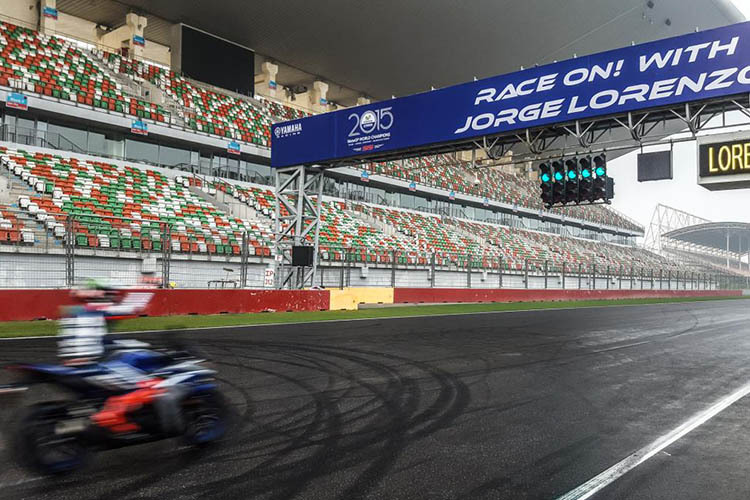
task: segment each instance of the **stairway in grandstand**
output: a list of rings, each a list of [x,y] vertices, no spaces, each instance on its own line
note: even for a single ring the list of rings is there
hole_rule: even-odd
[[[20,200],[29,199],[34,195],[34,190],[23,177],[17,175],[7,168],[2,158],[0,158],[0,214],[0,243],[4,243],[12,239],[11,235],[2,230],[15,229],[20,233],[20,243],[31,245],[41,244],[47,249],[51,246],[60,245],[43,224],[38,221],[34,215],[20,206]],[[15,228],[3,227],[3,223],[10,218],[15,219]]]

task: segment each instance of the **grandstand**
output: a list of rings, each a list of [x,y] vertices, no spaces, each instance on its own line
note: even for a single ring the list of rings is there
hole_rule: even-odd
[[[750,224],[739,222],[715,222],[663,205],[658,205],[653,214],[646,238],[646,245],[653,251],[685,266],[690,266],[702,272],[723,273],[730,279],[740,282],[747,281],[750,277]]]
[[[172,259],[214,259],[215,267],[244,258],[260,269],[272,253],[275,197],[269,186],[188,175],[119,162],[115,163],[66,154],[1,147],[2,174],[14,189],[5,192],[2,249],[20,252],[44,249],[49,254],[61,253],[68,243],[77,253],[104,258],[110,254],[131,259],[169,251]],[[392,271],[393,266],[437,268],[453,275],[454,283],[463,283],[466,268],[478,273],[516,274],[561,273],[609,276],[620,274],[650,276],[694,268],[677,266],[673,261],[633,246],[600,242],[502,225],[330,197],[324,197],[321,233],[321,261],[334,267],[343,265]],[[181,285],[206,283],[212,274],[184,281]],[[29,254],[25,259],[31,268],[34,262]],[[137,279],[135,272],[128,279]]]
[[[273,259],[276,203],[269,164],[272,124],[334,109],[342,104],[306,99],[270,91],[247,97],[194,80],[169,67],[169,61],[140,58],[138,51],[113,48],[70,33],[42,32],[10,19],[0,24],[0,94],[20,93],[32,99],[27,110],[4,108],[0,169],[9,188],[0,191],[3,213],[0,250],[38,256],[39,252],[125,258],[133,276],[132,259],[143,259],[142,269],[156,267],[166,274],[165,259],[204,259],[209,276],[228,261],[244,269],[243,285],[259,286],[263,270]],[[381,268],[395,284],[398,265],[411,273],[397,279],[435,286],[435,268],[453,272],[444,282],[463,286],[465,270],[482,274],[472,286],[494,286],[486,272],[522,274],[518,286],[535,287],[528,274],[550,273],[592,276],[622,276],[645,276],[676,275],[708,271],[707,267],[636,246],[635,239],[645,233],[641,225],[605,206],[569,207],[547,211],[542,207],[537,183],[524,174],[486,160],[480,168],[471,168],[465,155],[442,154],[395,162],[379,162],[330,170],[321,210],[320,262],[332,268],[346,266],[361,269],[357,284],[379,284],[388,279],[367,270]],[[150,125],[147,139],[123,133],[121,125],[135,119]],[[199,286],[210,279],[187,276],[178,286]],[[227,151],[226,140],[240,144],[239,154]],[[418,268],[433,269],[428,277],[418,272]]]

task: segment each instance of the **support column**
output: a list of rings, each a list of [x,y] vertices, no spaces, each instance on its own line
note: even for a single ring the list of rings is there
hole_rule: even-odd
[[[529,273],[528,258],[525,259],[524,272],[524,288],[528,289],[529,287]]]
[[[278,73],[278,65],[268,61],[261,64],[261,72],[259,75],[255,75],[255,89],[261,94],[265,94],[271,97],[277,97],[277,84],[276,77]]]
[[[596,270],[596,265],[594,262],[592,269],[592,282],[590,288],[593,290],[597,289],[596,288],[596,277],[597,279]]]
[[[729,231],[727,231],[726,236],[726,266],[728,270],[730,267],[729,248],[730,250],[730,238]]]
[[[310,104],[313,110],[317,112],[324,112],[328,111],[327,91],[329,87],[328,84],[322,81],[315,81],[313,84],[313,89],[309,94]]]
[[[436,260],[436,256],[434,251],[430,255],[430,266],[429,275],[430,287],[433,288],[435,287],[435,280]]]
[[[565,278],[566,280],[566,273],[565,275],[566,267],[565,268],[566,265],[564,261],[562,262],[561,279],[561,287],[564,291],[566,287]]]
[[[57,28],[58,12],[56,5],[56,0],[41,0],[39,4],[39,32],[47,34],[54,34]]]
[[[742,251],[742,249],[741,242],[742,244],[742,239],[741,235],[738,235],[738,267],[741,271],[742,267],[741,260]]]
[[[148,22],[147,18],[134,13],[128,13],[126,16],[126,26],[128,27],[129,53],[131,57],[142,58],[145,47],[145,43],[144,31]]]

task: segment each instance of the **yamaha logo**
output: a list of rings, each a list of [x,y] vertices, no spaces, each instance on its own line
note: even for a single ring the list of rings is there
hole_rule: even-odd
[[[292,123],[293,124],[280,125],[276,126],[274,130],[274,134],[277,139],[289,136],[298,135],[302,132],[302,122]]]

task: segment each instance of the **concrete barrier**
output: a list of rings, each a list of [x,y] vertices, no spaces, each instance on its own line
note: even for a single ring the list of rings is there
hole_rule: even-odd
[[[482,302],[558,301],[717,296],[743,296],[743,290],[715,291],[601,290],[454,289],[450,288],[356,288],[322,290],[217,290],[183,289],[167,290],[138,290],[152,292],[154,296],[144,312],[148,316],[161,316],[195,314],[249,313],[271,311],[354,310],[362,303],[449,303]],[[11,290],[0,290],[0,321],[8,321],[59,318],[61,307],[75,304],[67,289],[33,289]]]
[[[358,287],[351,287],[353,288],[335,289],[330,289],[330,310],[354,310],[358,309],[359,304],[392,304],[394,301],[394,288]]]
[[[152,292],[154,296],[143,314],[150,316],[164,316],[186,314],[248,313],[268,311],[313,311],[330,309],[330,298],[328,290],[237,290],[158,289],[137,291]],[[37,319],[57,319],[63,306],[73,305],[74,301],[67,289],[26,289],[22,290],[0,290],[0,321],[30,320]]]
[[[475,302],[503,302],[601,300],[653,298],[696,297],[709,296],[739,296],[743,293],[739,290],[702,291],[679,290],[584,290],[520,289],[457,289],[435,288],[395,288],[394,293],[394,303],[452,303]]]

